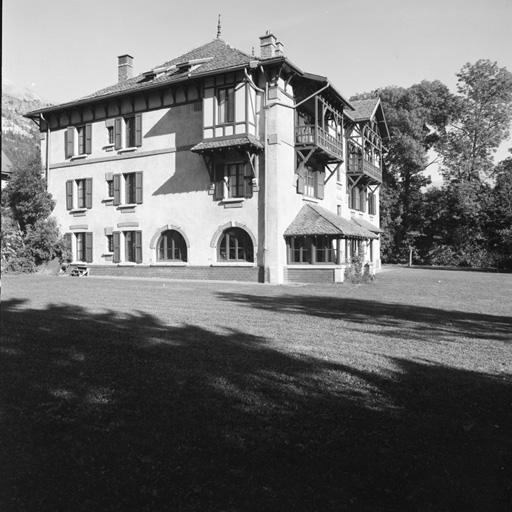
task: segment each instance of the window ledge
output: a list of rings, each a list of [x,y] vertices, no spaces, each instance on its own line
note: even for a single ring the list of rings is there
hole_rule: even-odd
[[[111,149],[114,148],[115,144],[113,142],[112,144],[108,144],[102,147],[103,150]]]
[[[214,267],[253,267],[257,266],[253,263],[249,262],[231,262],[225,261],[227,262],[219,262],[213,263],[209,266]]]
[[[128,204],[123,204],[116,206],[120,209],[129,208],[135,208],[137,205],[137,203],[132,203]]]
[[[67,265],[70,266],[68,265],[76,266],[80,266],[82,267],[87,266],[92,264],[90,262],[78,261],[72,261],[72,262]]]
[[[103,257],[113,256],[114,253],[112,252],[106,252],[102,254],[102,258]]]
[[[233,198],[225,198],[221,200],[221,203],[234,203],[245,202],[245,198],[243,197],[237,197]]]
[[[83,207],[85,208],[74,208],[70,210],[69,209],[69,213],[74,214],[72,213],[77,213],[86,212],[87,210],[87,208]]]
[[[308,264],[299,263],[297,264],[290,263],[286,265],[286,268],[291,269],[309,269],[307,270],[316,269],[337,269],[346,267],[346,264],[322,264],[324,263]]]
[[[101,201],[104,203],[113,203],[113,200],[115,199],[111,198],[105,198]]]
[[[72,156],[70,159],[70,161],[73,161],[87,158],[87,154],[82,154],[80,155]]]
[[[120,267],[132,267],[136,266],[136,263],[134,262],[121,262],[117,264]]]
[[[127,148],[122,148],[118,150],[118,153],[121,154],[127,152],[133,152],[137,150],[137,147],[129,147]]]
[[[320,200],[316,198],[307,196],[303,196],[303,201],[308,202],[314,203],[317,204],[321,201]]]
[[[148,266],[153,267],[183,267],[188,266],[188,262],[176,261],[160,261],[162,262],[152,263]]]

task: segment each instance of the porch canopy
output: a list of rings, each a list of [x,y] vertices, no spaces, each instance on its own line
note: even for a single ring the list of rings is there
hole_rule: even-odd
[[[202,141],[191,148],[191,151],[199,154],[208,153],[212,153],[228,149],[240,149],[242,148],[252,150],[259,150],[264,149],[262,145],[254,136],[250,135],[233,136],[222,139],[216,139],[208,141]]]
[[[378,235],[371,231],[361,226],[353,220],[347,220],[315,204],[306,203],[301,209],[293,221],[284,232],[284,237],[305,236],[330,236],[334,238],[363,239],[377,239]]]
[[[367,230],[373,233],[380,233],[384,232],[381,229],[367,221],[363,219],[354,217],[353,219],[358,225]]]

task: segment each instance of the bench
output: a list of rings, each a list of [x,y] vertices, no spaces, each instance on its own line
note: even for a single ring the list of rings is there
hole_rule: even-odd
[[[88,276],[89,274],[90,269],[88,267],[84,266],[76,266],[71,270],[70,275],[70,276],[77,277],[81,277]]]

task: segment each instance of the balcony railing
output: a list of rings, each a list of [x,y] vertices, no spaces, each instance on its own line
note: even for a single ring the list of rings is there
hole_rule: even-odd
[[[342,140],[339,140],[331,135],[324,129],[318,126],[312,125],[301,125],[296,127],[296,144],[301,145],[314,145],[327,152],[332,156],[339,159],[343,159],[343,144]]]
[[[353,156],[348,158],[347,165],[347,173],[351,175],[358,175],[362,174],[366,176],[379,183],[382,183],[382,170],[370,162],[366,160],[359,156]]]

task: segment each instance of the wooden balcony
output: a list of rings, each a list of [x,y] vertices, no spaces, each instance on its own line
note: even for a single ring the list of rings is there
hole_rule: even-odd
[[[331,160],[339,161],[343,160],[343,141],[334,137],[321,127],[314,125],[302,125],[296,126],[295,133],[295,142],[297,147],[303,146],[306,147],[316,146],[321,151]]]
[[[356,175],[357,176],[362,175],[368,178],[373,182],[382,183],[382,170],[378,167],[366,160],[359,156],[349,157],[347,164],[347,174],[352,176]]]

